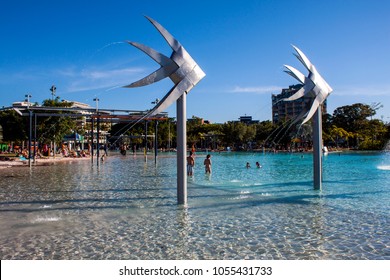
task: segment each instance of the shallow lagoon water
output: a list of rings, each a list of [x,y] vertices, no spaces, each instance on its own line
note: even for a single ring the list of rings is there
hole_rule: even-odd
[[[350,153],[330,154],[324,157],[324,182],[322,191],[314,191],[312,185],[312,154],[212,153],[213,171],[212,176],[204,175],[203,160],[206,154],[197,154],[194,178],[188,178],[188,207],[178,206],[176,200],[176,156],[172,154],[160,154],[156,166],[152,155],[145,163],[144,156],[129,156],[112,155],[98,167],[88,161],[72,162],[28,168],[11,168],[0,170],[0,259],[289,259],[390,259],[390,153]],[[255,168],[255,161],[261,162],[262,168]],[[245,169],[246,162],[250,162],[252,168]]]

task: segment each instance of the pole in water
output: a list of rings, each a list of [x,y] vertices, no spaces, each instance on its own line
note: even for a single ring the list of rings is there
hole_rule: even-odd
[[[323,189],[322,188],[322,113],[321,106],[319,106],[316,112],[313,117],[313,171],[314,189],[319,190]]]
[[[155,151],[155,165],[157,165],[157,161],[158,145],[157,133],[158,129],[158,122],[156,119],[155,124],[155,137],[154,141]]]
[[[315,67],[301,50],[294,46],[293,47],[298,54],[294,54],[309,72],[308,76],[303,75],[300,71],[293,67],[286,65],[284,66],[288,69],[284,71],[302,83],[303,87],[291,96],[287,98],[281,99],[284,101],[293,101],[306,96],[312,100],[310,108],[306,112],[304,111],[302,115],[303,120],[301,124],[302,125],[309,121],[313,117],[313,179],[314,189],[319,190],[322,188],[322,111],[321,106],[333,90],[322,77],[318,72]]]
[[[91,121],[91,145],[90,149],[91,163],[93,163],[94,151],[94,119],[92,116]]]
[[[96,152],[97,156],[96,160],[97,158],[97,165],[99,165],[100,148],[100,119],[98,114],[97,119],[97,150]]]
[[[32,145],[32,112],[33,111],[29,110],[29,144],[28,146],[29,150],[28,155],[29,159],[28,160],[30,168],[31,166],[31,159],[32,155],[31,151]]]
[[[144,143],[145,141],[144,148],[144,159],[146,163],[147,160],[147,131],[148,127],[147,125],[147,121],[145,121],[145,132]]]
[[[159,81],[164,78],[169,77],[175,85],[156,105],[155,107],[148,112],[147,116],[152,116],[160,113],[176,101],[177,105],[177,173],[178,204],[187,204],[187,186],[186,177],[187,175],[185,167],[186,159],[186,94],[204,78],[205,74],[181,44],[162,26],[157,22],[150,18],[146,17],[161,34],[172,49],[172,54],[168,57],[144,45],[134,42],[127,42],[148,55],[154,60],[161,65],[160,69],[137,81],[125,86],[129,88],[144,86]]]
[[[186,116],[186,92],[177,100],[177,190],[178,204],[187,204],[187,184],[186,161]]]
[[[31,168],[31,149],[32,131],[32,111],[30,109],[30,98],[33,97],[29,94],[27,94],[25,95],[27,103],[27,108],[29,112],[29,130],[28,147],[29,151],[28,152],[28,159],[29,165]]]
[[[35,165],[36,160],[37,140],[37,114],[34,114],[34,153],[33,155],[34,161],[33,161]]]

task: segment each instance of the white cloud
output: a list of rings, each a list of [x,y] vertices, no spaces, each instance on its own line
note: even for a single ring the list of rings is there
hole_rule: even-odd
[[[123,68],[125,69],[105,70],[98,70],[84,71],[81,73],[84,78],[93,79],[93,80],[98,79],[117,79],[128,78],[128,77],[141,72],[144,70],[137,68]]]
[[[67,67],[52,69],[44,69],[30,68],[16,73],[9,72],[4,75],[0,72],[2,77],[1,82],[6,83],[18,81],[28,82],[32,81],[37,84],[41,85],[50,81],[61,84],[61,93],[69,93],[93,90],[110,89],[122,86],[129,84],[146,75],[149,70],[137,67],[125,67],[113,69],[100,67],[80,68],[76,66],[69,66]]]
[[[228,92],[237,93],[250,93],[261,94],[280,93],[282,88],[283,87],[277,86],[268,86],[250,87],[245,87],[237,86],[233,89]]]
[[[337,95],[340,96],[390,96],[390,85],[380,85],[368,86],[364,85],[366,86],[349,86],[337,87],[333,87],[333,91],[331,94]]]
[[[372,85],[357,86],[344,86],[340,87],[334,86],[333,89],[332,95],[343,96],[390,96],[390,85],[378,85],[370,86]],[[286,88],[281,86],[267,86],[249,87],[235,86],[234,88],[227,91],[233,93],[243,93],[266,94],[271,94],[269,93],[277,94],[281,92],[282,88]]]
[[[136,76],[138,76],[145,72],[144,69],[138,68],[124,68],[122,69],[105,70],[95,69],[84,69],[81,71],[74,70],[62,71],[62,74],[67,77],[68,84],[67,87],[67,92],[76,92],[92,90],[97,90],[105,88],[112,88],[126,85],[132,82],[136,79]]]

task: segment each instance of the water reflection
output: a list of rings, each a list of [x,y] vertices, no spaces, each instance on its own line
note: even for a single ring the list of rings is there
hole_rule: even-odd
[[[13,168],[1,170],[0,195],[0,255],[2,259],[389,259],[389,205],[388,172],[377,168],[378,164],[383,162],[381,155],[356,155],[328,156],[324,168],[324,188],[321,192],[312,190],[311,176],[302,171],[311,161],[308,155],[304,158],[288,155],[268,155],[258,160],[259,154],[217,155],[213,156],[213,177],[205,177],[203,167],[196,170],[194,178],[188,181],[189,207],[178,206],[176,202],[176,176],[175,157],[161,157],[157,166],[150,160],[146,163],[142,157],[128,157],[112,156],[99,166],[91,165],[89,161],[28,168]],[[241,163],[254,160],[260,161],[264,168],[247,170]],[[345,175],[346,168],[354,170]]]

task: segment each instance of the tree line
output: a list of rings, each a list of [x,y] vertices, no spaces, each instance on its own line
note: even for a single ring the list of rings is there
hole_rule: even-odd
[[[268,120],[253,124],[247,124],[233,120],[222,124],[211,124],[203,123],[202,119],[194,116],[187,124],[187,142],[189,147],[194,147],[198,149],[206,149],[223,150],[229,147],[233,150],[276,149],[280,150],[303,149],[310,149],[312,142],[311,136],[312,132],[310,123],[301,126],[290,119],[286,119],[275,124]],[[367,150],[381,150],[390,139],[390,126],[381,120],[372,118],[376,113],[376,109],[366,104],[356,103],[356,104],[339,107],[331,114],[323,115],[323,135],[324,145],[331,147],[344,148],[353,148]],[[54,140],[59,145],[65,135],[76,132],[84,136],[91,126],[81,120],[64,116],[60,117],[50,116],[52,117],[40,117],[37,121],[37,142],[42,143],[49,143]],[[137,124],[120,123],[112,125],[103,123],[101,129],[109,131],[110,135],[107,140],[114,147],[124,143],[130,145],[153,147],[154,140],[149,137],[146,144],[144,139],[145,131],[145,123],[141,122]],[[28,118],[20,116],[13,110],[0,111],[0,124],[3,129],[3,142],[13,142],[18,143],[28,140],[29,128],[29,122]],[[171,149],[176,147],[176,124],[174,118],[168,118],[167,120],[159,121],[157,137],[158,148]],[[51,100],[44,100],[42,104],[42,111],[46,107],[71,107],[71,103],[57,99]],[[155,135],[155,121],[147,122],[146,135]]]
[[[36,124],[37,142],[42,143],[49,143],[53,141],[60,144],[64,136],[77,129],[79,121],[66,116],[61,117],[57,116],[49,116],[47,117],[39,117]],[[29,137],[29,118],[20,115],[14,110],[5,110],[0,112],[0,124],[3,129],[3,142],[13,142],[18,145],[25,141],[27,141]],[[55,99],[47,99],[42,102],[42,110],[36,112],[41,113],[45,112],[45,107],[53,107],[66,108],[71,107],[73,103],[65,101],[60,101],[60,96]],[[56,112],[61,114],[61,111]]]
[[[274,149],[280,150],[303,149],[310,149],[312,145],[312,128],[310,122],[301,127],[290,119],[286,119],[275,124],[268,120],[253,124],[247,124],[237,121],[231,121],[221,124],[213,124],[203,123],[202,118],[194,116],[187,123],[187,143],[189,147],[194,147],[198,149],[223,150],[229,147],[233,150]],[[366,150],[381,150],[390,139],[390,125],[373,118],[377,111],[371,106],[360,103],[339,107],[331,114],[323,115],[323,137],[324,145],[337,148],[350,148]],[[157,135],[159,148],[167,149],[176,147],[176,125],[174,119],[169,119],[158,124],[158,131]],[[145,135],[145,124],[141,123],[126,131],[126,124],[117,124],[112,127],[111,135],[116,135],[119,131],[125,135],[140,136],[131,139],[129,144],[145,145],[142,135]],[[155,122],[150,122],[147,127],[147,135],[154,135]],[[153,143],[150,139],[147,147],[152,147]]]

